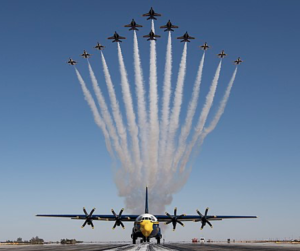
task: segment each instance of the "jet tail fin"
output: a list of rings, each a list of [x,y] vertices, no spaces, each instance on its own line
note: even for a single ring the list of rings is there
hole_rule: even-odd
[[[145,205],[145,213],[149,213],[148,204],[148,187],[146,187],[146,192]]]

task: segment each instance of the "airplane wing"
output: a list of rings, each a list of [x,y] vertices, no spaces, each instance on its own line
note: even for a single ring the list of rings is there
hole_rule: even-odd
[[[142,27],[144,26],[140,25],[136,24],[136,27]]]
[[[131,24],[127,24],[129,25],[124,25],[124,27],[132,27]]]
[[[162,37],[159,35],[154,35],[154,37]]]
[[[188,39],[195,39],[195,37],[190,37],[190,35]]]
[[[126,37],[119,36],[118,40],[119,39],[126,39]]]
[[[206,219],[210,221],[213,221],[227,219],[242,219],[257,218],[257,216],[227,216],[207,215]],[[177,220],[184,221],[192,221],[201,220],[201,217],[198,215],[185,215],[187,216],[183,216],[179,219]],[[170,220],[171,219],[169,216],[165,215],[155,215],[159,222],[166,222]]]
[[[179,26],[172,25],[171,28],[179,28]]]
[[[150,14],[148,13],[144,14],[141,16],[150,16]]]
[[[168,28],[168,26],[166,25],[162,26],[159,27],[163,29],[164,28]]]
[[[86,220],[87,218],[87,216],[83,214],[57,214],[51,215],[45,214],[47,215],[35,215],[38,217],[50,217],[65,218],[69,218],[75,220]],[[109,215],[93,215],[91,216],[91,220],[108,221],[115,221],[116,219],[117,218],[113,215],[111,214]],[[132,222],[140,215],[121,215],[121,216],[120,220],[126,222]]]
[[[177,39],[185,39],[183,35],[182,37],[177,37]]]
[[[150,35],[145,35],[142,37],[146,37],[144,38],[149,37],[150,37]]]
[[[161,16],[161,14],[155,13],[154,12],[153,16]]]
[[[115,39],[115,37],[113,35],[112,37],[108,37],[107,39]]]

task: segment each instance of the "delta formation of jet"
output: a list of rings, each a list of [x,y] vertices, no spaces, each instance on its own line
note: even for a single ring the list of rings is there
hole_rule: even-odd
[[[143,27],[143,26],[136,23],[134,19],[132,19],[131,23],[127,25],[124,25],[124,27],[130,27],[129,31],[130,30],[138,30],[136,31],[140,30],[136,28],[139,27]]]
[[[105,47],[98,42],[97,41],[97,45],[93,48],[95,48],[99,50],[103,50]]]
[[[87,59],[88,58],[92,55],[88,53],[87,53],[85,49],[83,53],[81,56]]]
[[[71,65],[76,65],[77,63],[77,62],[73,60],[70,58],[69,57],[69,61],[67,63]]]
[[[153,10],[152,6],[149,12],[142,15],[144,17],[148,17],[147,20],[148,20],[152,19],[157,20],[156,16],[160,16],[162,15],[157,13]]]
[[[239,56],[238,59],[233,62],[237,65],[238,65],[243,62],[240,58]]]
[[[208,45],[206,41],[204,44],[205,45],[200,46],[201,49],[205,51],[211,47],[209,46]]]
[[[182,42],[190,42],[189,39],[195,39],[195,37],[193,37],[189,36],[188,32],[186,32],[183,36],[179,37],[176,38],[178,39],[182,39],[181,43]]]
[[[122,42],[121,39],[126,39],[126,37],[124,37],[120,36],[116,31],[112,37],[108,37],[108,39],[113,39],[112,43],[113,42]]]
[[[185,225],[181,222],[187,221],[200,222],[202,230],[207,224],[212,227],[211,221],[227,219],[257,218],[257,216],[228,216],[208,215],[208,207],[205,212],[204,215],[199,212],[199,210],[196,210],[197,214],[195,215],[187,215],[185,214],[177,215],[177,207],[174,211],[174,215],[170,215],[170,214],[166,212],[165,215],[154,215],[149,213],[148,200],[148,190],[146,187],[145,213],[140,215],[122,215],[124,210],[122,208],[118,215],[117,215],[113,209],[111,210],[112,214],[107,214],[93,215],[95,208],[88,214],[85,208],[83,208],[84,214],[74,214],[52,215],[45,214],[41,215],[35,215],[41,217],[50,217],[69,218],[77,220],[84,220],[82,228],[87,224],[94,228],[93,221],[97,220],[102,221],[114,221],[113,229],[118,226],[125,228],[123,222],[134,222],[131,236],[133,244],[136,244],[137,239],[141,237],[141,242],[149,242],[151,238],[156,238],[158,245],[162,237],[161,229],[159,225],[160,222],[164,222],[166,224],[172,223],[173,227],[173,232],[176,228],[177,223],[183,226]]]
[[[222,59],[223,58],[227,56],[227,53],[226,55],[223,49],[222,52],[218,54],[218,57]]]
[[[165,31],[175,31],[172,29],[176,28],[180,28],[178,26],[172,25],[171,21],[169,20],[166,25],[162,26],[159,27],[166,30],[163,31],[167,32]]]
[[[148,38],[147,41],[152,40],[156,41],[155,37],[156,38],[162,37],[159,35],[155,35],[155,34],[152,30],[152,28],[150,32],[148,35],[145,35],[142,37],[147,38]]]

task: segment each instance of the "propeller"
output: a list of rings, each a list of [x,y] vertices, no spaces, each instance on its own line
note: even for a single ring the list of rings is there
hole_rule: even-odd
[[[86,224],[90,225],[92,228],[93,230],[94,228],[94,226],[92,220],[93,217],[92,216],[96,208],[93,208],[90,213],[89,215],[84,207],[83,206],[83,210],[86,216],[86,219],[84,223],[81,228],[84,228]]]
[[[169,220],[164,224],[168,224],[172,223],[173,225],[173,231],[175,231],[177,223],[178,223],[182,226],[184,227],[184,224],[180,221],[178,220],[184,217],[185,215],[186,214],[182,214],[178,216],[177,215],[177,210],[176,206],[174,210],[174,214],[173,216],[166,212],[164,213],[171,219]]]
[[[115,217],[116,221],[115,219],[115,223],[112,229],[115,229],[117,225],[118,226],[119,226],[121,225],[124,230],[125,228],[125,227],[121,220],[122,218],[122,214],[124,210],[124,208],[122,208],[119,213],[119,214],[118,216],[112,208],[111,210],[112,212]]]
[[[207,216],[207,215],[209,208],[206,208],[205,213],[203,216],[198,209],[196,211],[199,215],[201,218],[199,220],[195,220],[195,222],[197,222],[201,221],[202,225],[201,226],[201,230],[203,229],[206,224],[207,224],[212,228],[213,228],[212,224],[208,221]]]

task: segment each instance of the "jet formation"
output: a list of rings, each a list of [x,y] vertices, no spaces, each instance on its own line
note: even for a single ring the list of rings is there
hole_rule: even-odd
[[[146,17],[147,17],[147,20],[157,20],[157,17],[161,17],[163,15],[159,13],[156,13],[152,7],[151,7],[149,11],[141,16]],[[171,21],[169,19],[168,22],[164,25],[160,26],[161,29],[164,29],[164,32],[168,31],[170,32],[174,32],[174,29],[178,29],[179,27],[180,26],[173,25]],[[139,28],[143,27],[143,25],[137,24],[135,20],[133,18],[130,23],[125,25],[124,26],[124,27],[129,28],[130,32],[131,30],[135,31],[139,31],[138,27]],[[155,33],[152,29],[149,33],[149,34],[142,36],[148,40],[146,41],[155,41],[162,36],[155,34]],[[121,36],[115,31],[113,35],[113,36],[107,38],[107,39],[112,40],[113,44],[115,42],[119,43],[123,41],[122,40],[126,39],[126,37]],[[195,39],[195,37],[190,36],[186,31],[183,36],[177,37],[177,39],[182,40],[179,42],[192,42],[189,40]],[[211,47],[209,46],[206,41],[203,45],[199,46],[202,50],[206,51]],[[221,59],[222,59],[228,55],[226,54],[225,53],[223,49],[220,53],[216,55]],[[105,47],[98,42],[96,46],[94,48],[101,51],[105,48]],[[85,58],[89,58],[92,54],[88,54],[85,50],[81,56]],[[234,64],[237,65],[241,64],[244,61],[242,61],[239,56],[238,59],[234,61]],[[75,65],[78,63],[70,58],[69,59],[68,64],[71,65]]]

